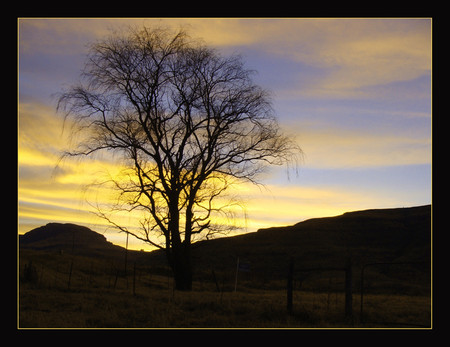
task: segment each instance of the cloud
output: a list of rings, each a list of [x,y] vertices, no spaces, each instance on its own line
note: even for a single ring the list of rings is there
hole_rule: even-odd
[[[190,32],[194,38],[204,39],[207,44],[223,47],[245,45],[254,42],[254,33],[258,26],[258,22],[231,18],[224,19],[216,18],[95,18],[67,18],[63,19],[49,18],[26,18],[19,20],[19,48],[24,53],[30,53],[43,52],[55,54],[74,54],[86,49],[86,44],[110,35],[113,30],[120,30],[132,26],[166,26],[177,30],[183,28]],[[254,29],[249,32],[249,28]]]
[[[373,90],[366,89],[375,86],[385,86],[395,82],[410,81],[425,75],[430,75],[431,67],[431,19],[409,19],[405,18],[393,19],[327,19],[300,18],[296,19],[199,19],[182,20],[190,25],[194,34],[204,38],[207,43],[226,49],[233,49],[240,52],[246,52],[251,49],[252,55],[267,54],[273,57],[274,64],[279,57],[289,61],[290,77],[277,83],[279,89],[283,90],[283,96],[291,95],[291,97],[349,98],[374,97]],[[270,69],[283,69],[283,67],[271,65]],[[283,89],[283,83],[290,86],[288,91]],[[298,85],[296,90],[292,88],[293,84]],[[166,22],[175,24],[172,20]]]
[[[64,219],[68,222],[81,221],[91,209],[86,201],[94,201],[100,197],[104,200],[110,197],[108,193],[100,189],[88,189],[93,182],[106,178],[110,172],[114,174],[123,168],[113,163],[109,158],[96,158],[92,160],[67,160],[60,163],[61,153],[71,147],[70,135],[67,131],[63,132],[63,122],[52,107],[27,98],[19,103],[18,166],[18,178],[19,220],[29,225],[30,218],[51,221]]]
[[[337,47],[326,47],[325,54],[331,60],[323,63],[331,72],[324,78],[316,82],[315,88],[326,94],[339,93],[341,94],[346,91],[356,91],[360,88],[377,85],[385,85],[394,82],[412,80],[428,73],[431,69],[431,52],[429,43],[423,37],[406,37],[398,36],[396,37],[377,38],[365,40],[343,42]]]
[[[305,154],[305,166],[315,168],[355,168],[406,165],[427,164],[431,164],[431,140],[427,137],[413,137],[402,135],[397,136],[390,134],[374,133],[358,130],[356,131],[335,128],[331,129],[304,129],[299,137],[299,141]]]
[[[340,215],[345,212],[363,209],[374,208],[398,207],[404,204],[402,197],[395,194],[389,195],[385,190],[375,189],[361,191],[357,186],[351,187],[341,187],[329,184],[315,185],[302,185],[270,183],[262,189],[250,184],[246,184],[236,187],[246,207],[247,220],[239,222],[243,225],[247,225],[248,231],[253,231],[262,228],[291,225],[306,219]]]
[[[206,44],[237,52],[245,52],[251,49],[257,52],[283,58],[300,64],[297,70],[291,71],[291,78],[295,78],[302,87],[301,92],[308,96],[354,97],[361,94],[361,88],[378,85],[384,85],[394,82],[412,80],[430,72],[431,68],[431,19],[412,19],[404,18],[394,19],[354,18],[340,19],[288,18],[284,19],[270,18],[138,18],[131,19],[118,18],[114,19],[22,19],[19,23],[19,41],[21,51],[27,53],[45,52],[55,54],[77,54],[87,51],[86,44],[108,35],[110,29],[123,27],[127,25],[163,25],[176,29],[184,27],[195,37],[202,38]],[[314,78],[308,78],[307,84],[303,79],[305,66],[318,72]]]
[[[43,166],[50,163],[53,159],[56,164],[56,159],[62,149],[67,143],[67,133],[63,134],[63,119],[56,115],[55,109],[49,105],[24,97],[19,100],[19,112],[18,121],[19,129],[18,133],[19,157],[19,164],[31,160],[35,160],[34,164],[39,164],[40,161]]]
[[[42,53],[55,55],[63,55],[78,54],[86,49],[86,44],[108,34],[110,29],[127,24],[128,20],[120,19],[58,18],[23,18],[19,20],[19,49],[22,54],[31,54]]]
[[[319,20],[309,20],[309,31],[293,25],[293,30],[298,32],[289,42],[281,40],[279,44],[268,45],[274,54],[281,54],[320,71],[314,79],[309,79],[309,83],[302,88],[302,95],[310,97],[368,97],[368,93],[360,90],[367,87],[385,85],[395,82],[412,80],[429,73],[431,69],[431,20],[400,19],[384,20],[367,19],[363,20],[353,19],[334,19],[325,21]],[[297,78],[301,81],[302,71],[299,71]]]

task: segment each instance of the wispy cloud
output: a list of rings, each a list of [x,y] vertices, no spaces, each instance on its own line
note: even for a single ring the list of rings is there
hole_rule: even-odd
[[[317,168],[354,168],[387,166],[406,165],[431,164],[431,140],[427,137],[415,137],[397,136],[390,134],[365,133],[360,131],[353,131],[334,128],[335,129],[322,129],[318,130],[304,129],[299,138],[305,153],[305,166]]]
[[[285,22],[281,21],[276,24],[280,26],[279,35],[268,35],[268,39],[260,37],[259,48],[284,57],[300,64],[298,74],[295,70],[291,73],[298,78],[299,89],[296,96],[337,98],[346,97],[369,97],[369,92],[362,90],[368,87],[388,85],[394,82],[413,80],[421,76],[431,74],[431,20],[403,19],[300,19]],[[315,75],[303,80],[305,66],[316,70]],[[268,25],[266,31],[272,30],[273,26]],[[291,34],[287,37],[279,37],[287,33]]]
[[[24,19],[20,21],[20,47],[23,54],[41,52],[61,55],[76,54],[87,50],[86,44],[109,34],[111,29],[119,29],[129,25],[161,25],[171,27],[175,29],[186,28],[193,36],[202,38],[206,44],[241,52],[251,49],[300,64],[297,70],[291,71],[291,78],[297,79],[302,95],[310,97],[353,97],[363,94],[361,88],[384,85],[400,81],[409,81],[431,72],[431,19],[398,19],[352,18],[348,19],[300,18],[291,19],[211,18],[135,18],[133,19]],[[304,66],[317,71],[314,77],[305,79]]]
[[[400,196],[386,194],[386,191],[377,191],[376,186],[371,190],[362,191],[356,187],[352,189],[347,187],[340,187],[336,185],[324,184],[316,186],[272,183],[267,185],[262,189],[249,184],[235,189],[240,190],[240,194],[246,207],[248,221],[240,220],[241,225],[248,224],[250,231],[262,228],[291,225],[306,219],[340,215],[345,212],[359,209],[396,207],[401,206],[404,202]],[[243,218],[242,214],[239,218]]]

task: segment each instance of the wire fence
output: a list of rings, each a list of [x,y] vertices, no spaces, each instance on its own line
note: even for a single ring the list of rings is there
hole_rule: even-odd
[[[330,315],[334,314],[338,320],[343,318],[352,325],[371,327],[431,327],[431,295],[425,295],[422,291],[414,292],[415,285],[419,289],[427,278],[427,272],[422,273],[422,279],[407,266],[416,264],[384,263],[370,263],[362,265],[360,273],[350,262],[343,268],[301,268],[300,264],[295,267],[287,262],[284,279],[268,281],[267,274],[256,273],[250,263],[241,259],[239,263],[227,271],[206,267],[195,279],[194,289],[220,292],[250,292],[254,290],[284,292],[280,289],[284,288],[288,314],[297,314],[302,311],[320,311]],[[101,258],[97,259],[60,254],[50,257],[23,257],[19,263],[19,280],[21,286],[60,290],[84,291],[109,290],[125,291],[134,296],[149,290],[165,290],[172,293],[175,287],[172,273],[169,267],[128,259],[128,263],[121,261]],[[393,289],[394,285],[384,279],[392,275],[389,271],[396,273],[403,278],[397,292]],[[406,279],[411,278],[410,285]]]

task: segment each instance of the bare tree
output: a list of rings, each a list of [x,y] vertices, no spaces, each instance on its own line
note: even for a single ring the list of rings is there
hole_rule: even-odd
[[[129,168],[127,179],[113,180],[113,186],[120,192],[120,206],[129,210],[138,210],[142,212],[141,232],[134,232],[112,220],[106,213],[99,211],[100,215],[120,229],[165,251],[174,275],[177,290],[190,290],[192,284],[191,245],[194,234],[207,235],[222,229],[214,220],[214,215],[223,209],[214,204],[233,182],[256,181],[257,176],[269,164],[279,165],[291,162],[301,152],[296,143],[282,134],[274,116],[268,93],[253,83],[250,70],[245,69],[241,58],[235,55],[224,57],[214,50],[192,39],[183,31],[173,32],[167,29],[146,27],[113,34],[108,38],[92,45],[80,83],[60,94],[57,108],[73,119],[79,130],[86,134],[74,150],[67,152],[67,156],[86,156],[101,151],[114,151]],[[163,235],[164,243],[155,242],[154,235]]]

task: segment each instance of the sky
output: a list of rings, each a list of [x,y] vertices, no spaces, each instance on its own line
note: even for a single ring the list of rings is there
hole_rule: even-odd
[[[338,215],[350,211],[378,208],[408,207],[431,203],[432,103],[431,75],[432,65],[432,20],[427,18],[109,18],[18,18],[18,232],[22,234],[36,227],[52,222],[81,224],[103,234],[111,242],[124,245],[126,236],[109,227],[93,213],[92,205],[111,197],[114,193],[92,183],[121,169],[120,165],[108,158],[97,157],[91,160],[59,160],[62,152],[74,146],[68,130],[63,125],[63,116],[56,111],[57,93],[77,82],[88,52],[89,44],[129,25],[164,26],[176,29],[184,28],[194,37],[224,54],[241,54],[246,67],[257,71],[253,82],[272,92],[273,106],[282,129],[296,140],[305,154],[296,173],[281,167],[270,168],[260,179],[263,186],[244,184],[236,187],[234,192],[245,205],[244,213],[238,214],[234,223],[241,227],[234,233],[253,232],[265,227],[291,225],[306,219]],[[136,225],[138,216],[125,214],[120,218],[126,225]],[[130,239],[129,248],[150,250],[151,246]]]

